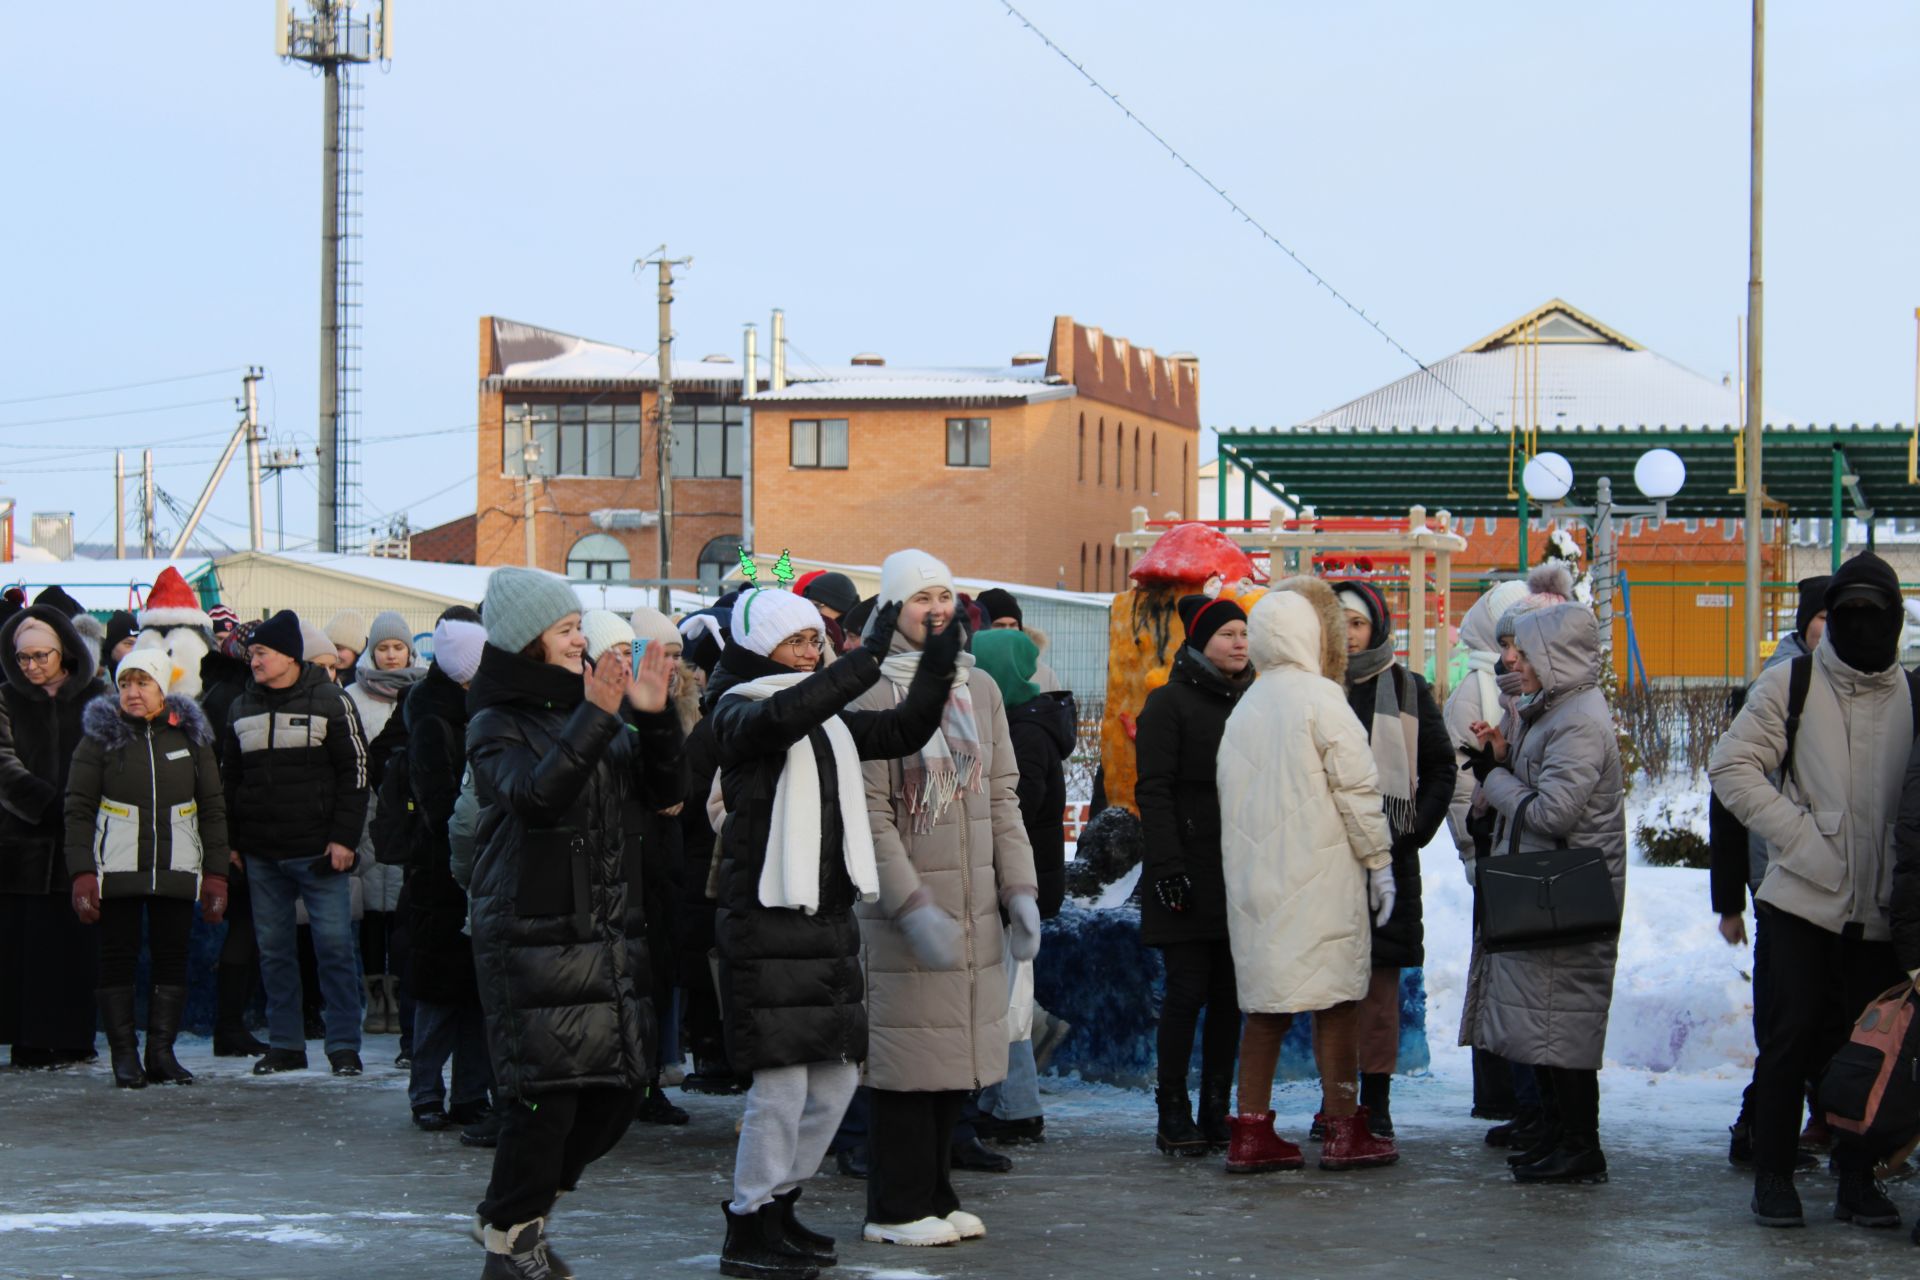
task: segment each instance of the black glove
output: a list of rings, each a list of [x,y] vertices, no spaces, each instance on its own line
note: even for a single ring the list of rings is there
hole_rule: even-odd
[[[1498,812],[1490,807],[1479,815],[1469,814],[1465,826],[1475,848],[1476,859],[1490,856],[1493,835],[1497,825]]]
[[[1189,876],[1183,872],[1155,879],[1154,890],[1162,905],[1172,914],[1182,914],[1189,908],[1192,885]]]
[[[896,628],[901,606],[899,602],[892,602],[879,607],[873,616],[862,644],[878,663],[888,657]]]
[[[921,671],[932,671],[933,676],[944,681],[951,676],[965,641],[965,632],[957,618],[950,621],[942,631],[929,633],[924,645],[920,667]]]
[[[1491,744],[1483,744],[1479,747],[1465,752],[1470,771],[1477,782],[1484,783],[1497,764]]]

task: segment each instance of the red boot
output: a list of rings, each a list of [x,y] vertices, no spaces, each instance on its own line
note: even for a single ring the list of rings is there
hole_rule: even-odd
[[[1230,1143],[1225,1166],[1229,1173],[1257,1173],[1298,1170],[1304,1167],[1304,1157],[1299,1147],[1279,1137],[1274,1130],[1274,1111],[1236,1115],[1229,1118]]]
[[[1320,1169],[1334,1171],[1384,1166],[1395,1163],[1399,1155],[1394,1140],[1375,1137],[1369,1128],[1367,1107],[1360,1107],[1354,1115],[1343,1118],[1328,1117],[1325,1140],[1319,1163]]]

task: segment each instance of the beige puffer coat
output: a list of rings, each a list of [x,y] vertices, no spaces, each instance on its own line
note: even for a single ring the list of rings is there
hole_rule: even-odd
[[[1016,794],[1018,771],[999,688],[987,674],[971,668],[967,679],[984,751],[981,789],[956,798],[927,835],[915,836],[904,802],[903,761],[868,762],[864,772],[881,891],[880,902],[859,904],[869,1023],[868,1086],[894,1091],[970,1090],[1003,1080],[1008,1065],[1010,976],[1004,962],[1001,897],[1015,887],[1037,893],[1037,877]],[[931,971],[919,965],[894,919],[904,903],[924,886],[937,906],[963,924],[966,962],[958,969]],[[887,709],[895,705],[895,686],[884,680],[851,705],[857,709]],[[895,651],[908,647],[896,637]]]
[[[1313,579],[1287,581],[1257,604],[1249,618],[1251,661],[1259,676],[1228,718],[1217,764],[1229,932],[1242,1011],[1292,1014],[1325,1009],[1366,996],[1371,976],[1371,936],[1366,872],[1389,865],[1391,845],[1368,736],[1350,709],[1338,676],[1344,669],[1344,616],[1329,587]]]

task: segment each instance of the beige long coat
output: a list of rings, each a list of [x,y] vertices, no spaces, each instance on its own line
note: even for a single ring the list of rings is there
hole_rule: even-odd
[[[972,669],[967,680],[982,740],[982,789],[956,798],[927,835],[915,836],[904,802],[902,761],[869,762],[863,767],[881,891],[880,902],[859,904],[867,993],[869,1044],[866,1082],[872,1087],[896,1091],[970,1090],[1004,1079],[1007,1065],[1010,976],[1005,966],[1001,912],[1002,893],[1017,887],[1036,888],[1038,883],[1016,793],[1018,770],[999,688],[985,673]],[[919,965],[893,918],[905,902],[924,887],[935,904],[963,925],[965,959],[959,968],[932,971]],[[852,705],[859,710],[892,707],[895,688],[884,679]]]

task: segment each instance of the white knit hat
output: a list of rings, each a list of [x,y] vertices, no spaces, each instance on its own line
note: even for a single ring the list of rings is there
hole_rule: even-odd
[[[130,671],[144,671],[164,692],[170,688],[175,670],[171,654],[158,644],[137,644],[120,662],[115,670],[115,682],[117,686]]]
[[[651,644],[672,645],[684,645],[684,638],[681,632],[666,615],[654,608],[642,607],[633,611],[630,620],[635,639]]]
[[[1365,596],[1360,590],[1352,587],[1340,587],[1334,594],[1345,612],[1356,615],[1371,622],[1372,613]]]
[[[785,639],[811,628],[824,638],[826,630],[822,616],[812,602],[789,591],[777,589],[756,589],[743,594],[733,607],[732,632],[736,643],[754,653],[767,657]]]
[[[587,639],[587,653],[589,660],[597,661],[600,656],[619,644],[631,645],[635,639],[634,630],[627,621],[614,612],[602,608],[583,611],[581,618],[581,628]]]
[[[455,619],[444,619],[436,624],[433,634],[433,659],[446,675],[459,684],[468,684],[477,672],[487,635],[485,627],[479,624]]]
[[[922,590],[943,586],[958,596],[958,590],[951,572],[944,563],[924,551],[908,549],[890,554],[882,563],[878,603],[904,602]]]

